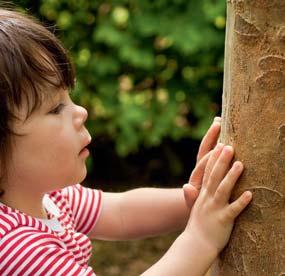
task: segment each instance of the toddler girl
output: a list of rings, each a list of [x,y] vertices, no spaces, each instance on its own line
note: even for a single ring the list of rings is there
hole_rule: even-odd
[[[233,148],[219,144],[215,147],[219,133],[220,123],[215,121],[201,143],[196,166],[191,175],[189,182],[183,188],[171,189],[142,188],[122,193],[108,193],[84,187],[79,184],[87,176],[85,163],[89,153],[86,147],[92,140],[84,124],[88,114],[84,108],[73,103],[68,92],[74,88],[74,72],[66,51],[56,37],[33,18],[8,9],[0,9],[0,185],[1,189],[0,206],[0,275],[95,275],[88,263],[91,252],[91,239],[122,240],[148,237],[180,229],[183,231],[162,258],[146,271],[142,275],[193,275],[203,275],[228,241],[235,219],[251,200],[251,192],[246,192],[233,202],[229,203],[230,194],[243,169],[241,162],[235,161],[232,166]]]

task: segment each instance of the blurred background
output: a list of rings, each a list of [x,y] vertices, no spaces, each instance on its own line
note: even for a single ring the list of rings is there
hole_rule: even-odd
[[[75,101],[88,109],[89,115],[87,126],[93,138],[90,148],[91,156],[88,161],[88,175],[85,185],[107,191],[119,191],[140,186],[176,187],[186,183],[195,164],[195,160],[200,140],[210,125],[215,115],[219,115],[221,110],[226,0],[135,0],[94,1],[82,0],[16,0],[12,2],[21,10],[32,14],[38,18],[56,34],[70,52],[77,72],[77,84],[72,96]],[[149,242],[134,242],[131,248],[127,243],[117,243],[113,245],[99,243],[94,247],[102,251],[96,258],[95,270],[98,275],[136,275],[157,258],[169,245],[174,236],[159,239],[153,239]],[[112,255],[113,249],[119,251],[121,255]],[[116,266],[116,257],[124,265]],[[151,257],[147,257],[147,252],[155,252]],[[110,265],[110,259],[114,260],[115,266]],[[134,257],[135,265],[130,261]]]

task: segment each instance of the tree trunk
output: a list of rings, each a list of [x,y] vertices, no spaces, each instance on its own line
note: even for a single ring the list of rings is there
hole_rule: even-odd
[[[244,190],[251,190],[253,194],[253,201],[241,216],[237,219],[230,242],[220,256],[213,269],[213,275],[224,276],[238,275],[263,276],[285,276],[285,0],[228,0],[227,15],[227,26],[225,60],[225,71],[223,100],[221,142],[235,146],[235,158],[243,162],[245,170],[233,194],[233,198],[237,198]]]

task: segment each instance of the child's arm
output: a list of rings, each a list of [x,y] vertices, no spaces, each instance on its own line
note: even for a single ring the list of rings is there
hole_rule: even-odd
[[[176,230],[181,230],[185,228],[190,211],[185,202],[183,194],[183,189],[169,189],[147,188],[141,188],[122,193],[103,193],[103,214],[100,215],[98,222],[88,237],[106,240],[129,240],[148,237],[170,232]],[[100,223],[100,219],[105,220]]]
[[[229,203],[231,192],[238,178],[243,170],[242,162],[236,162],[230,166],[233,155],[233,149],[229,146],[224,147],[220,144],[215,149],[207,163],[201,191],[193,207],[189,221],[184,232],[180,235],[167,252],[161,259],[143,274],[145,276],[155,275],[172,276],[182,276],[186,275],[197,276],[201,276],[205,274],[212,263],[228,241],[233,227],[234,220],[249,203],[252,197],[250,192],[243,193],[238,199],[231,203]],[[194,174],[199,170],[204,169],[206,162],[200,162],[192,173]]]
[[[143,188],[137,189],[122,193],[104,193],[103,198],[103,208],[96,226],[89,235],[92,238],[97,238],[113,240],[120,240],[140,238],[165,233],[176,230],[183,230],[188,220],[190,211],[193,204],[198,196],[201,184],[200,181],[203,171],[199,171],[191,180],[187,188],[183,189],[169,189]],[[200,146],[197,157],[197,162],[208,154],[213,148],[216,145],[220,129],[220,118],[216,118],[214,122],[203,139]]]

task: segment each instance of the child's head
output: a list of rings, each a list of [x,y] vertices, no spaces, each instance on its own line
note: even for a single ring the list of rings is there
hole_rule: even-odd
[[[0,8],[0,172],[1,182],[5,177],[6,168],[11,155],[11,151],[14,143],[13,139],[19,136],[15,123],[19,120],[19,110],[25,110],[25,119],[28,119],[33,113],[39,109],[49,96],[60,91],[66,91],[74,86],[74,72],[68,57],[66,51],[54,35],[34,19],[18,12]]]

